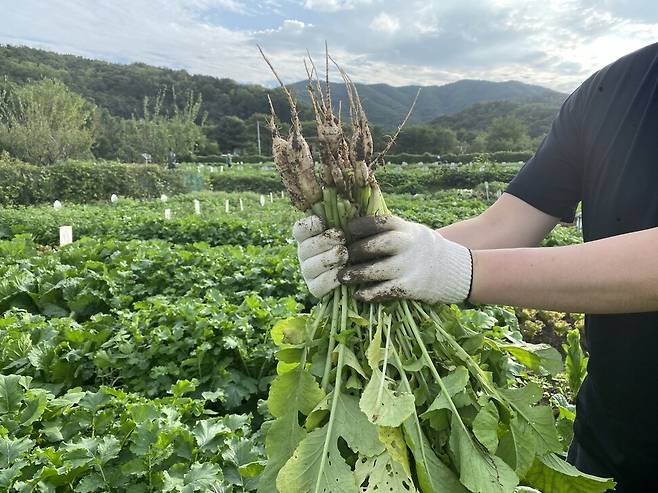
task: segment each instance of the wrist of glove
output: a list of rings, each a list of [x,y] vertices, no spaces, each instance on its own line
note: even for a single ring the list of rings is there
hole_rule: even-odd
[[[472,278],[472,257],[469,249],[446,239],[437,232],[423,225],[406,221],[394,216],[368,216],[355,219],[348,225],[353,242],[347,247],[342,231],[327,228],[323,220],[317,216],[309,216],[295,223],[292,233],[298,243],[298,253],[302,274],[312,294],[320,299],[342,283],[360,285],[355,294],[356,299],[371,302],[402,298],[412,299],[432,303],[458,303],[466,300],[470,293]]]
[[[343,283],[362,285],[355,293],[355,297],[364,301],[379,301],[398,298],[412,299],[432,303],[457,303],[465,301],[470,294],[472,279],[472,257],[469,249],[446,239],[439,233],[421,224],[406,221],[394,216],[368,216],[354,219],[349,226],[354,241],[349,245],[349,265],[340,271],[338,278]]]

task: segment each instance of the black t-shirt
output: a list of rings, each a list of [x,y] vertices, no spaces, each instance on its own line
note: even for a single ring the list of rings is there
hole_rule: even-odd
[[[573,219],[577,203],[582,202],[583,235],[586,242],[658,226],[658,42],[624,57],[591,76],[565,101],[547,136],[533,158],[529,160],[509,186],[507,192],[553,216],[567,220]],[[658,312],[629,314],[591,315],[586,317],[586,345],[590,353],[588,375],[577,397],[576,440],[611,475],[621,480],[624,491],[655,491],[646,489],[649,485],[658,489],[658,348]]]

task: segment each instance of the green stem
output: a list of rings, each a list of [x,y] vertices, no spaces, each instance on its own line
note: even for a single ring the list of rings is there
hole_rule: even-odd
[[[361,357],[365,356],[365,349],[362,331],[361,327],[358,323],[356,326],[357,337],[358,336],[359,354]],[[359,316],[360,312],[357,301],[353,298],[352,293],[353,295],[353,289],[349,287],[348,292],[348,296],[352,311]]]
[[[329,380],[332,359],[332,355],[335,345],[335,338],[338,325],[338,314],[340,303],[340,298],[342,287],[334,289],[333,304],[331,320],[331,328],[329,338],[324,371],[321,383],[322,389],[326,392]]]
[[[389,315],[385,322],[386,324],[386,338],[384,354],[384,360],[382,370],[382,377],[379,385],[376,403],[380,403],[383,392],[385,382],[386,378],[386,374],[388,362],[390,343],[390,337],[391,319]],[[380,317],[377,325],[381,326],[382,321]]]
[[[371,189],[368,185],[359,189],[359,197],[360,209],[365,212],[368,208],[368,204],[371,194]]]
[[[412,339],[408,329],[408,322],[401,308],[398,305],[398,314],[400,317],[400,330],[403,334],[399,338],[403,350],[406,350],[409,358],[417,356],[411,347],[410,342]],[[418,381],[427,396],[431,395],[423,367],[413,375]]]
[[[306,335],[311,335],[307,342],[311,342],[315,337],[319,325],[323,319],[326,310],[330,301],[328,295],[321,303],[319,306],[319,309],[311,327],[311,333]]]
[[[302,370],[305,368],[308,354],[308,347],[310,343],[315,337],[318,328],[324,316],[327,307],[330,301],[326,300],[321,302],[319,309],[311,327],[311,331],[310,338],[307,332],[307,340],[305,341],[305,345],[300,362],[300,367]]]
[[[347,327],[348,309],[348,304],[349,298],[348,294],[348,289],[346,285],[340,285],[341,305],[341,317],[340,322],[341,320],[340,332],[345,331]]]
[[[393,357],[396,365],[398,366],[404,391],[413,394],[412,389],[406,374],[402,366],[402,363],[396,350],[393,346]],[[423,438],[423,433],[416,410],[413,414],[414,426],[418,434],[419,441],[418,446],[420,447],[422,456],[422,464],[428,465]]]
[[[465,430],[466,428],[458,413],[457,409],[449,395],[448,391],[443,381],[435,367],[422,339],[421,335],[411,314],[406,300],[402,300],[400,303],[404,312],[406,319],[409,323],[409,326],[425,360],[435,380],[445,395],[450,409],[455,415]]]
[[[448,344],[456,357],[465,364],[471,375],[476,378],[482,388],[491,396],[495,397],[503,402],[501,396],[489,381],[481,368],[450,334],[444,330],[440,322],[440,318],[436,313],[432,311],[428,315],[419,304],[414,303],[414,307],[421,317],[433,320],[436,331],[443,341]]]
[[[330,444],[332,439],[333,427],[335,419],[338,400],[340,393],[343,365],[344,367],[344,351],[345,345],[339,344],[338,358],[335,385],[333,391],[329,422],[328,421],[326,435],[323,447],[322,458],[316,481],[314,492],[319,493],[321,490],[321,483],[325,465],[328,459],[328,453]],[[341,302],[341,321],[340,332],[345,331],[347,326],[347,306],[348,298],[346,286],[340,286]],[[338,288],[334,291],[338,292]]]
[[[332,188],[329,196],[330,200],[329,206],[332,212],[332,215],[334,222],[333,226],[341,228],[339,216],[337,206],[337,192],[335,188]]]
[[[338,221],[342,230],[344,231],[347,230],[348,216],[348,211],[346,207],[344,202],[342,200],[337,202],[336,206]]]
[[[372,329],[374,314],[374,304],[370,304],[369,307],[369,315],[368,334],[369,338],[368,343],[370,344],[372,341]]]
[[[333,212],[334,208],[332,204],[332,195],[335,195],[335,190],[332,188],[324,188],[322,192],[323,194],[323,204],[325,212],[325,216],[324,216],[327,221],[329,226],[332,227],[336,225],[336,219]]]
[[[99,462],[98,464],[99,468],[103,481],[107,487],[107,480],[101,463]]]
[[[325,209],[324,203],[322,202],[318,202],[311,207],[311,212],[320,217],[324,219],[327,219],[327,215]]]

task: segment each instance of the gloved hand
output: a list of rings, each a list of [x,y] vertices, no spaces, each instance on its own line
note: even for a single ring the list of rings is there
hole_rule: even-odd
[[[322,298],[340,284],[337,278],[338,271],[345,266],[348,256],[344,235],[342,231],[335,229],[327,229],[325,222],[319,216],[311,215],[296,222],[293,227],[293,235],[298,243],[298,257],[300,261],[302,275],[311,293],[318,298]]]
[[[353,284],[366,284],[355,292],[355,298],[368,302],[400,298],[412,299],[432,303],[458,303],[466,300],[470,293],[472,278],[472,257],[469,249],[446,239],[437,232],[421,224],[406,221],[396,216],[367,216],[354,219],[348,226],[353,242],[348,246],[349,256],[349,265],[338,273],[339,282]]]

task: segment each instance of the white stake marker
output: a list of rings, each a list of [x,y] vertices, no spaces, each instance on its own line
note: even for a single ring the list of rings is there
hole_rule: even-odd
[[[59,200],[55,200],[53,204],[53,208],[56,210],[60,210],[62,208],[62,204]]]
[[[244,211],[243,199],[241,198],[239,198],[239,201],[240,211]]]
[[[270,203],[273,203],[273,193],[271,192],[269,193]]]
[[[227,198],[225,201],[225,212],[228,213],[229,213],[229,201]]]
[[[110,198],[110,200],[112,203],[116,203],[118,200],[118,196],[116,194],[112,194]]]
[[[220,166],[220,172],[223,173],[224,171],[224,166],[222,166],[224,165]]]
[[[194,199],[194,208],[196,216],[201,214],[201,209],[200,202],[198,199]]]
[[[284,192],[285,191],[281,191],[281,198],[284,199],[285,199]]]
[[[486,196],[487,201],[489,201],[489,183],[487,182],[485,182],[484,185]]]
[[[171,209],[168,208],[164,210],[164,218],[167,220],[171,219],[172,215],[171,213]]]
[[[168,200],[168,198],[166,194],[162,194],[160,198],[161,202],[166,203]]]
[[[265,205],[265,196],[261,194],[260,197],[260,203],[261,207],[264,207]]]
[[[72,226],[60,226],[59,230],[60,242],[60,246],[71,244],[73,241],[73,235]]]

